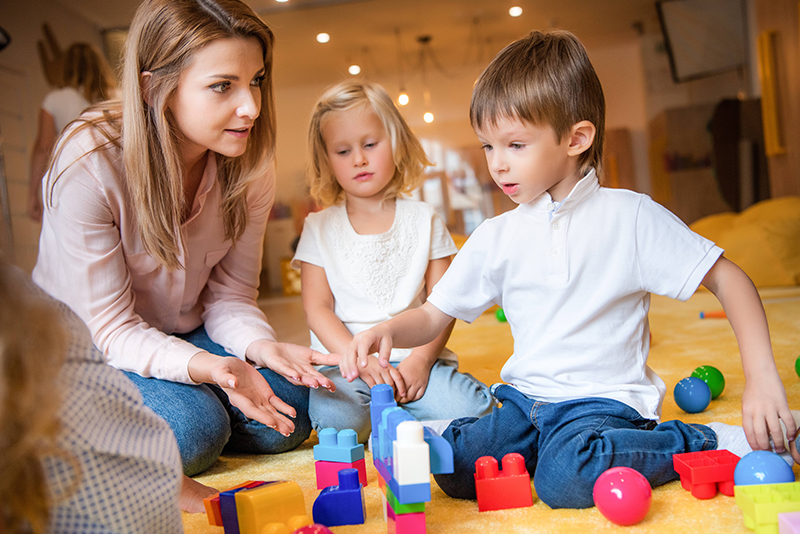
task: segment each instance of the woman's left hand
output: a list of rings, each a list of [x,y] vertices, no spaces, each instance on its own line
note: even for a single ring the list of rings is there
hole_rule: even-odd
[[[324,354],[306,347],[287,343],[282,343],[265,340],[259,340],[251,344],[247,350],[247,358],[259,366],[268,368],[283,376],[292,383],[313,388],[322,387],[335,391],[334,383],[315,369],[314,365],[329,365],[334,366],[339,364],[339,356],[335,354]]]

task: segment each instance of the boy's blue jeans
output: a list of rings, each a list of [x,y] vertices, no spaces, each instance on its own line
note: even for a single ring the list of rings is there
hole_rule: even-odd
[[[483,418],[464,418],[453,421],[442,435],[453,447],[455,467],[453,475],[435,475],[436,482],[450,497],[476,499],[474,478],[475,462],[480,456],[493,456],[500,462],[505,454],[516,452],[525,458],[527,470],[532,475],[538,498],[553,508],[587,508],[593,506],[592,490],[596,479],[607,469],[618,466],[630,467],[642,473],[654,487],[679,478],[673,468],[673,454],[717,449],[716,434],[706,426],[672,421],[659,424],[643,418],[636,410],[618,401],[600,398],[590,398],[554,403],[540,402],[507,385],[495,385],[492,391],[502,406]]]
[[[124,372],[141,392],[145,404],[170,425],[176,435],[185,474],[191,476],[201,473],[213,465],[223,451],[263,454],[271,454],[289,451],[297,447],[311,435],[311,425],[308,415],[308,388],[291,384],[280,375],[268,369],[258,369],[276,395],[296,410],[296,418],[292,419],[295,426],[294,432],[287,437],[259,422],[249,419],[237,408],[232,406],[222,389],[212,384],[191,385],[153,378],[146,378],[131,372]],[[208,337],[202,325],[191,333],[175,335],[215,355],[234,357]]]

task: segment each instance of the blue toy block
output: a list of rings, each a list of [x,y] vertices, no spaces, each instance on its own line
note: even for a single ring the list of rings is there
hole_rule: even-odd
[[[428,443],[430,450],[430,466],[432,474],[449,474],[454,472],[454,464],[452,447],[446,440],[428,428],[424,428],[424,440]]]
[[[413,420],[413,417],[411,416],[400,407],[386,409],[382,412],[381,421],[379,428],[380,436],[380,448],[378,452],[378,457],[383,460],[392,455],[392,442],[395,437],[392,432],[395,426],[404,420]]]
[[[431,500],[431,492],[430,483],[403,485],[398,484],[396,479],[386,481],[387,486],[397,499],[400,504],[407,504],[427,502]]]
[[[366,509],[364,501],[363,487],[360,482],[357,469],[349,468],[338,472],[339,486],[331,486],[323,489],[313,505],[313,520],[328,527],[345,525],[362,524],[366,521]]]
[[[319,443],[313,447],[314,456],[315,460],[334,462],[351,463],[364,458],[364,446],[357,443],[357,435],[355,431],[351,429],[345,429],[338,432],[333,428],[325,428],[318,433]]]
[[[245,486],[236,488],[220,493],[219,496],[220,512],[225,534],[240,534],[235,495],[238,492],[262,486],[266,484],[271,484],[276,482],[255,481]]]
[[[379,428],[381,420],[381,414],[385,409],[397,407],[397,403],[394,399],[393,388],[386,384],[378,384],[371,388],[371,394],[370,413],[372,433],[372,448],[373,454],[380,449],[380,439]]]

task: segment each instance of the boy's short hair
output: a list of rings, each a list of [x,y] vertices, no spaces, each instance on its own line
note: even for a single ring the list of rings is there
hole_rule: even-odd
[[[505,47],[492,61],[479,77],[474,87],[470,108],[470,120],[474,129],[495,125],[499,118],[518,119],[536,126],[551,125],[560,143],[574,124],[586,119],[596,127],[596,133],[592,146],[579,156],[579,166],[583,175],[592,165],[601,177],[605,122],[605,102],[601,84],[582,44],[573,33],[562,30],[553,30],[545,32],[535,31]]]
[[[315,104],[309,128],[310,163],[308,173],[308,180],[311,197],[324,206],[332,205],[344,199],[344,192],[333,174],[322,135],[322,129],[326,115],[332,112],[349,110],[362,106],[370,108],[380,119],[391,141],[393,157],[396,170],[385,196],[387,200],[412,191],[422,184],[424,168],[431,165],[426,156],[423,148],[383,87],[377,84],[357,82],[343,82],[328,89]]]

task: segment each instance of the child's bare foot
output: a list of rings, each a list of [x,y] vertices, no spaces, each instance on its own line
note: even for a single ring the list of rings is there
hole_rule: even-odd
[[[202,484],[183,474],[183,479],[179,499],[179,506],[182,511],[192,513],[202,513],[206,511],[202,500],[219,492],[215,489]]]

